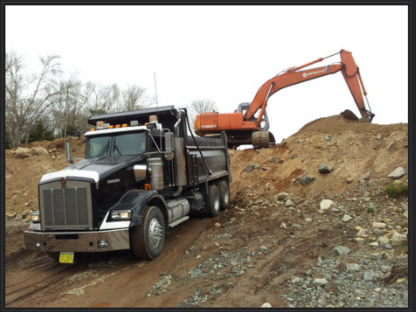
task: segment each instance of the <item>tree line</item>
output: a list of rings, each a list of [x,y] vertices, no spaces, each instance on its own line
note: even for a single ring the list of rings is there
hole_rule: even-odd
[[[115,83],[108,85],[100,85],[94,82],[84,82],[79,79],[78,75],[65,73],[62,68],[59,56],[53,55],[39,57],[40,69],[37,73],[28,73],[23,57],[15,52],[7,52],[5,61],[6,91],[5,97],[6,111],[5,119],[6,137],[6,148],[15,148],[23,144],[41,140],[49,140],[66,137],[76,130],[84,132],[89,129],[87,119],[92,115],[135,110],[154,105],[154,97],[147,94],[145,89],[137,85],[132,85],[122,88]],[[192,116],[207,111],[217,110],[215,102],[208,100],[195,100],[188,107]]]

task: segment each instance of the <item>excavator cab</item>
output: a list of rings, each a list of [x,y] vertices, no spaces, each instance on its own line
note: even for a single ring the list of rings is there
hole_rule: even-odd
[[[270,126],[269,120],[268,117],[266,109],[259,125],[259,130],[262,131],[268,131]],[[236,112],[242,113],[243,117],[245,115],[251,103],[245,102],[246,103],[241,103],[239,104]],[[258,119],[257,118],[259,113],[259,111],[250,118],[250,121],[254,121]]]

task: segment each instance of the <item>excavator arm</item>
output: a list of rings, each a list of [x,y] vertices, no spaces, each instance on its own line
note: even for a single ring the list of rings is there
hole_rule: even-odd
[[[365,106],[363,95],[368,95],[362,81],[359,69],[352,57],[352,53],[345,50],[340,50],[341,59],[341,63],[324,66],[307,70],[299,70],[301,69],[324,60],[324,58],[320,58],[314,61],[298,67],[292,68],[270,79],[260,87],[247,111],[242,118],[246,121],[252,120],[253,116],[260,110],[255,122],[258,127],[263,117],[269,98],[278,91],[286,87],[318,78],[341,71],[353,97],[362,117],[362,121],[372,122],[374,114],[367,110]]]
[[[306,70],[301,69],[322,61],[336,54],[321,58],[301,66],[288,69],[270,79],[260,87],[251,103],[241,103],[237,112],[230,113],[207,112],[196,116],[194,127],[196,133],[201,136],[210,135],[214,135],[225,131],[228,139],[228,143],[230,147],[234,147],[244,144],[253,144],[254,147],[268,147],[275,142],[273,134],[266,129],[269,127],[262,127],[261,125],[264,115],[267,126],[268,124],[267,115],[265,115],[268,99],[276,92],[286,87],[318,78],[341,71],[351,93],[362,117],[360,121],[367,122],[371,122],[375,115],[371,111],[368,101],[366,97],[367,93],[363,84],[359,70],[350,52],[342,49],[339,53],[341,58],[341,62]],[[365,95],[369,109],[367,111],[364,100]]]

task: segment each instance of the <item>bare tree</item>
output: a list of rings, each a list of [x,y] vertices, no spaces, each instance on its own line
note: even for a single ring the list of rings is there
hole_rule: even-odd
[[[69,129],[84,128],[82,123],[86,123],[85,116],[88,110],[88,105],[93,92],[94,87],[92,83],[83,84],[79,79],[74,76],[67,80],[61,80],[59,83],[59,88],[61,91],[56,98],[55,103],[51,108],[51,115],[53,116],[53,120],[55,132],[61,137],[67,137]]]
[[[191,124],[193,130],[194,124],[194,120],[196,116],[196,115],[201,114],[205,112],[212,112],[217,110],[217,105],[214,101],[208,100],[195,100],[197,101],[193,101],[188,109],[189,121]]]
[[[138,86],[132,85],[133,86],[129,86],[124,90],[122,92],[122,97],[123,101],[122,105],[121,110],[125,111],[129,111],[136,110],[144,108],[149,105],[146,102],[145,93],[145,89],[142,88]]]
[[[216,103],[210,100],[196,100],[198,101],[193,101],[191,104],[191,110],[196,114],[201,114],[204,112],[211,112],[217,110],[217,106]]]
[[[116,83],[109,86],[98,86],[92,83],[92,91],[90,105],[90,113],[95,114],[96,112],[103,113],[107,113],[116,111],[119,105],[120,95],[120,90]]]
[[[60,71],[60,65],[58,62],[59,56],[48,56],[40,58],[42,68],[39,74],[27,75],[24,71],[24,63],[22,57],[13,52],[6,54],[6,64],[5,68],[6,80],[6,130],[11,138],[12,147],[18,147],[23,141],[27,144],[29,137],[30,129],[37,118],[41,116],[47,108],[53,104],[54,97],[60,93],[60,89],[56,88],[56,84],[54,79]]]

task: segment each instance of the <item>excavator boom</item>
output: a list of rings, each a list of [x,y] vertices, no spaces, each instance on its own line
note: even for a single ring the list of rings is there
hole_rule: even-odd
[[[262,128],[261,124],[264,118],[268,100],[274,93],[286,87],[318,78],[341,71],[362,117],[360,121],[367,122],[371,122],[375,115],[370,111],[366,109],[364,98],[367,94],[360,75],[359,68],[356,64],[350,51],[340,50],[341,62],[325,66],[304,70],[300,70],[306,67],[324,60],[326,58],[321,58],[298,67],[291,68],[265,82],[258,90],[253,100],[247,109],[229,114],[221,114],[214,112],[209,112],[196,116],[195,123],[195,132],[202,136],[217,133],[224,131],[227,133],[229,144],[232,148],[241,144],[252,144],[256,147],[268,147],[274,137]],[[268,133],[257,133],[255,132],[266,132]]]

